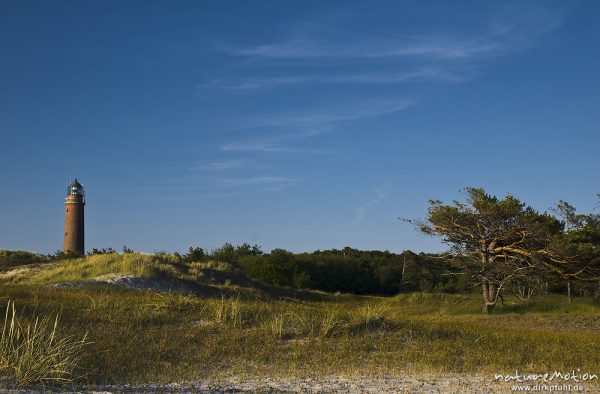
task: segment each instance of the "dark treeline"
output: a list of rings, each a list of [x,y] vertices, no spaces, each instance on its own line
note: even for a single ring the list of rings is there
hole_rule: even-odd
[[[361,251],[347,247],[341,250],[337,249],[296,254],[277,248],[267,255],[241,257],[237,262],[244,269],[250,277],[275,285],[314,289],[332,292],[336,291],[363,294],[391,295],[399,292],[420,291],[436,291],[463,292],[468,290],[467,285],[456,276],[447,274],[452,271],[452,267],[433,255],[417,254],[408,251],[398,254],[385,251]]]
[[[391,295],[399,293],[420,291],[427,292],[466,293],[480,291],[478,284],[469,273],[460,268],[463,263],[463,258],[452,257],[447,254],[417,253],[409,251],[398,253],[386,251],[362,251],[348,247],[339,249],[299,253],[293,253],[280,248],[265,254],[257,245],[244,244],[237,246],[227,243],[207,253],[201,247],[189,248],[188,253],[179,256],[184,262],[203,261],[222,261],[244,270],[249,277],[272,285],[335,292],[377,295]],[[549,293],[570,293],[574,296],[598,296],[598,283],[574,280],[567,282],[553,275],[537,273],[520,278],[505,288],[504,296],[513,295],[522,299],[537,295]]]
[[[223,261],[243,269],[251,278],[278,286],[320,290],[330,292],[345,292],[359,294],[390,295],[401,292],[424,291],[465,292],[472,289],[463,275],[459,274],[449,261],[435,254],[418,254],[408,251],[399,254],[386,251],[363,251],[347,247],[342,249],[320,250],[310,253],[294,253],[281,249],[275,249],[268,253],[263,253],[259,246],[246,244],[237,246],[227,243],[221,247],[206,253],[199,247],[189,249],[188,253],[181,256],[184,261]]]

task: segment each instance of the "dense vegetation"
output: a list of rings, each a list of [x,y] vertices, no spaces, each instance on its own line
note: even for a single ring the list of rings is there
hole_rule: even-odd
[[[350,248],[326,250],[309,253],[294,253],[281,249],[276,249],[267,254],[261,252],[258,247],[245,244],[236,247],[230,244],[226,244],[210,253],[197,253],[201,248],[190,248],[189,252],[181,256],[182,260],[225,261],[244,270],[250,277],[273,285],[320,290],[330,292],[344,292],[357,294],[388,295],[411,292],[471,293],[479,289],[478,284],[469,271],[464,271],[465,257],[444,254],[430,254],[407,251],[398,254],[386,251],[362,251]],[[515,296],[522,299],[541,294],[554,293],[568,293],[572,296],[589,296],[600,297],[598,282],[591,280],[566,279],[552,272],[538,271],[526,276],[521,276],[505,286],[500,296]]]
[[[208,259],[221,259],[244,269],[250,277],[278,286],[314,289],[330,292],[345,292],[358,294],[389,295],[401,292],[441,290],[451,292],[465,292],[470,288],[456,276],[446,275],[454,269],[437,255],[417,254],[408,251],[398,254],[386,251],[361,251],[347,247],[341,250],[337,249],[296,254],[282,249],[276,249],[265,255],[256,247],[250,248],[246,244],[237,247],[227,244],[204,257]]]

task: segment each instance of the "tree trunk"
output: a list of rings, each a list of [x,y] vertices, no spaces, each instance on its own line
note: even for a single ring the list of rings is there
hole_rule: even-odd
[[[403,256],[403,260],[401,276],[400,287],[400,291],[402,291],[405,277],[406,269],[408,265],[407,261],[406,256]]]
[[[571,281],[569,280],[567,280],[567,294],[569,302],[573,301],[572,300],[571,287]]]
[[[491,314],[496,304],[497,298],[496,289],[496,285],[492,284],[486,279],[482,277],[482,287],[484,302],[484,306],[483,311],[487,313],[487,314]]]
[[[524,299],[526,296],[526,287],[524,286],[518,286],[518,294],[520,299]]]

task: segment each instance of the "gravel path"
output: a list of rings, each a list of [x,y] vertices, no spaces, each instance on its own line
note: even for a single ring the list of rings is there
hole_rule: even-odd
[[[447,375],[449,376],[409,377],[350,377],[311,378],[293,379],[272,378],[254,379],[232,379],[220,382],[205,382],[193,388],[206,392],[262,392],[285,393],[301,392],[306,393],[380,393],[384,392],[391,393],[397,392],[424,393],[439,393],[462,392],[493,393],[499,391],[499,387],[485,387],[483,380],[469,378],[459,375]]]
[[[196,392],[226,392],[230,393],[243,392],[290,393],[300,392],[305,393],[456,393],[512,393],[511,389],[514,383],[498,382],[494,381],[492,376],[488,375],[444,374],[446,375],[438,375],[371,377],[344,377],[289,379],[232,379],[225,381],[212,383],[206,382],[193,386],[176,388],[183,391]],[[585,392],[600,393],[600,386],[597,381],[592,384],[588,383],[583,386],[583,390],[574,390],[571,392]],[[538,387],[537,392],[567,392],[572,391],[548,387],[546,389]],[[535,384],[521,384],[534,389]]]
[[[135,385],[82,387],[72,390],[61,391],[54,390],[51,392],[88,393],[104,394],[115,393],[294,393],[298,392],[305,393],[432,393],[510,393],[514,383],[494,382],[491,375],[441,374],[437,375],[370,377],[291,378],[250,378],[246,379],[232,378],[215,381],[211,380],[161,385]],[[579,392],[596,393],[600,392],[600,386],[599,381],[582,383],[582,390],[574,389],[543,387],[531,391],[539,393],[554,392]],[[4,391],[0,391],[13,394],[37,394],[45,391],[27,390],[12,390]],[[530,388],[534,389],[534,384],[530,384]],[[559,385],[568,384],[560,381]]]

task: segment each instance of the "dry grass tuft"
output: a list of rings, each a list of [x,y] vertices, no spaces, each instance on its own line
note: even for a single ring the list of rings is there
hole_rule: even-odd
[[[27,386],[33,384],[62,384],[71,383],[76,376],[75,372],[84,348],[88,343],[85,334],[80,341],[71,335],[61,336],[58,330],[59,317],[57,314],[54,319],[48,316],[41,318],[35,318],[33,323],[29,322],[21,324],[17,316],[14,303],[9,301],[6,308],[4,324],[0,341],[0,372],[13,378],[16,386]]]
[[[243,306],[239,297],[233,298],[225,298],[223,295],[220,300],[214,303],[214,317],[216,322],[226,324],[234,328],[241,328],[245,321],[244,315],[242,310]]]

